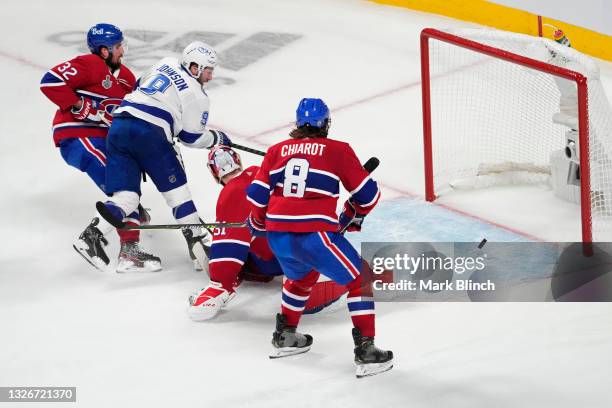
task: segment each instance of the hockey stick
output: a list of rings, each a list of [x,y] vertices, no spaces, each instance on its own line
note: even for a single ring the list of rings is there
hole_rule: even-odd
[[[135,226],[125,225],[118,228],[125,230],[147,230],[170,229],[181,229],[185,228],[189,229],[206,228],[208,229],[213,228],[237,228],[246,226],[246,223],[209,223],[201,222],[203,223],[185,224],[165,224],[149,225]],[[232,143],[230,147],[240,150],[256,154],[261,156],[265,156],[265,152],[238,144]]]
[[[266,152],[248,147],[238,144],[236,144],[232,142],[231,147],[232,148],[244,151],[258,155],[263,156],[265,156]]]
[[[110,211],[103,202],[96,202],[96,208],[99,214],[108,222],[116,228],[123,230],[145,230],[168,229],[181,229],[185,228],[189,229],[204,228],[208,229],[213,228],[221,228],[244,227],[246,223],[234,223],[222,222],[208,223],[204,222],[188,224],[168,224],[146,225],[128,225],[122,220],[117,219]]]
[[[147,230],[170,229],[183,229],[212,228],[238,228],[243,227],[247,224],[243,223],[219,222],[208,223],[202,222],[204,223],[182,224],[167,224],[149,225],[135,226],[127,225],[120,229],[127,230]]]
[[[380,160],[376,157],[372,157],[366,161],[363,166],[365,170],[369,173],[371,173],[379,166],[380,162]]]
[[[120,228],[124,230],[149,230],[172,229],[181,229],[185,228],[189,229],[206,228],[239,228],[247,225],[244,223],[239,223],[219,222],[211,223],[201,222],[203,223],[183,224],[169,224],[147,225],[138,226],[126,225]],[[372,157],[362,166],[370,173],[376,169],[380,163],[379,159],[375,157]],[[260,152],[264,154],[266,153]]]

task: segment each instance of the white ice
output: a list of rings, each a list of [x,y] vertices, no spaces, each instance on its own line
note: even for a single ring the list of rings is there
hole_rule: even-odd
[[[70,31],[83,32],[97,22],[111,22],[125,29],[165,31],[166,35],[152,44],[161,44],[193,30],[236,34],[216,48],[222,51],[258,32],[298,34],[302,37],[241,70],[218,69],[216,75],[236,82],[210,89],[212,127],[224,128],[238,142],[261,149],[285,138],[300,97],[323,97],[332,109],[332,136],[350,142],[363,160],[375,154],[382,162],[374,177],[382,184],[384,201],[368,220],[362,236],[353,240],[477,241],[484,236],[497,240],[579,240],[578,208],[555,199],[550,191],[536,187],[517,187],[448,194],[437,205],[424,203],[418,36],[421,28],[467,26],[458,21],[362,1],[314,0],[306,2],[274,0],[250,1],[60,1],[33,0],[3,4],[0,43],[3,107],[0,113],[0,173],[2,177],[0,268],[0,386],[77,386],[77,407],[297,406],[466,407],[608,407],[612,402],[608,386],[612,381],[612,309],[608,304],[514,303],[381,303],[377,305],[377,344],[395,351],[396,363],[393,371],[373,378],[355,380],[349,317],[345,311],[305,317],[300,328],[316,338],[311,353],[274,362],[267,358],[275,314],[279,307],[279,281],[269,285],[244,284],[235,299],[215,322],[194,324],[185,313],[189,293],[205,285],[205,276],[192,272],[183,239],[177,231],[159,231],[143,236],[144,245],[163,258],[164,271],[155,275],[120,275],[92,270],[70,246],[94,213],[93,203],[102,196],[84,174],[66,166],[52,142],[49,130],[54,107],[37,89],[44,70],[79,53],[78,47],[47,40],[54,33]],[[218,189],[205,169],[206,152],[183,148],[191,189],[203,219],[212,219]],[[144,185],[143,200],[157,223],[173,222],[169,210],[150,182]],[[612,65],[600,62],[605,87],[612,96]],[[111,235],[110,256],[117,255],[117,238]],[[258,158],[243,152],[244,162],[258,164]],[[147,44],[133,40],[132,50]]]

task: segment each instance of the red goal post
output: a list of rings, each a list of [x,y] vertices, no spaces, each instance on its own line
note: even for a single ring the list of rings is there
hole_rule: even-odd
[[[433,201],[437,198],[434,186],[434,162],[432,134],[432,122],[430,54],[430,41],[438,41],[450,44],[498,59],[569,80],[576,83],[578,102],[578,123],[580,162],[580,174],[582,237],[583,242],[593,242],[591,200],[589,150],[589,130],[588,91],[587,78],[581,73],[534,59],[449,33],[427,27],[421,33],[420,39],[421,53],[422,99],[424,151],[425,179],[425,197],[427,201]]]

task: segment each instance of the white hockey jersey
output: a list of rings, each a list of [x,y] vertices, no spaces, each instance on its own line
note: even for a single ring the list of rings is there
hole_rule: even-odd
[[[215,144],[215,136],[206,129],[209,112],[209,99],[201,84],[186,71],[175,58],[163,58],[141,77],[138,87],[135,91],[125,97],[120,107],[115,110],[113,115],[117,116],[123,112],[156,125],[164,129],[169,142],[173,143],[174,137],[178,137],[181,142],[189,147],[202,148],[208,148]]]

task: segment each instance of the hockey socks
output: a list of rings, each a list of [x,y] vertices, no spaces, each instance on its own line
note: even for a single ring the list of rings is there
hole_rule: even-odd
[[[374,300],[369,287],[364,287],[362,284],[362,276],[360,275],[346,286],[349,291],[347,297],[347,304],[354,327],[357,328],[364,337],[375,337],[375,323]]]
[[[298,325],[313,287],[317,281],[320,273],[312,271],[299,280],[285,279],[283,286],[282,294],[281,311],[282,315],[286,316],[286,325],[296,327]]]
[[[349,312],[354,326],[366,337],[374,337],[375,333],[375,322],[374,301],[370,290],[362,286],[362,279],[360,275],[346,286],[348,290],[347,301]],[[312,271],[301,279],[297,280],[285,279],[283,286],[281,308],[281,313],[287,317],[287,324],[291,326],[297,326],[303,313],[312,291],[313,286],[317,283],[319,272]]]
[[[117,229],[117,233],[119,236],[121,245],[122,244],[136,242],[138,242],[140,237],[140,230],[127,230]],[[140,226],[139,212],[133,212],[124,220],[126,226]]]

